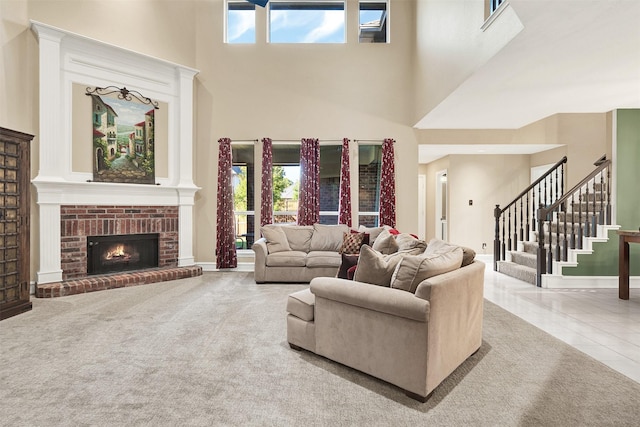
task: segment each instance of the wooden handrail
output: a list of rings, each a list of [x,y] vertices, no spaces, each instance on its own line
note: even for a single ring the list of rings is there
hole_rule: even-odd
[[[562,164],[567,163],[567,157],[565,156],[560,160],[548,170],[544,174],[531,184],[517,196],[514,199],[514,200],[501,209],[501,214],[505,211],[516,202],[525,195],[538,184],[548,177],[552,173]]]
[[[605,169],[611,165],[611,160],[606,160],[598,164],[597,168],[584,178],[577,184],[573,188],[569,190],[561,197],[552,204],[547,207],[541,207],[539,210],[539,214],[538,218],[542,218],[558,207],[569,199],[569,197],[579,191],[581,187],[585,186],[589,181]]]

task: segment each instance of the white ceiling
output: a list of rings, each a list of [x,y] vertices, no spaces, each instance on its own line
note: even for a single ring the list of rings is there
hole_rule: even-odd
[[[440,145],[419,145],[419,163],[424,164],[429,163],[442,157],[449,155],[465,155],[463,154],[482,155],[513,154],[515,155],[532,154],[556,148],[562,146],[561,144],[465,144],[442,144]]]
[[[516,129],[558,113],[606,112],[619,108],[640,108],[640,0],[508,0],[525,28],[516,37],[437,106],[415,125],[417,129]],[[429,146],[427,156],[444,149],[455,150],[453,146],[437,147]],[[477,150],[478,146],[470,145],[469,150]],[[478,151],[469,151],[464,154],[472,154]],[[513,149],[504,145],[503,150]],[[423,145],[419,152],[423,156]]]

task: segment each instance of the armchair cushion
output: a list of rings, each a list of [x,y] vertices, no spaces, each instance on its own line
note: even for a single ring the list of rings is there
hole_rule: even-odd
[[[389,232],[388,230],[384,230],[376,239],[372,247],[375,250],[383,254],[389,254],[394,253],[398,251],[399,247],[394,235]]]
[[[363,245],[361,249],[358,262],[358,266],[355,272],[354,279],[356,281],[382,286],[389,287],[393,273],[401,257],[386,256],[378,252],[367,245]]]
[[[461,267],[463,255],[463,250],[459,247],[451,251],[438,254],[426,254],[415,256],[406,256],[402,258],[396,267],[392,276],[390,286],[394,288],[414,293],[420,283],[424,280],[434,276],[455,270]]]

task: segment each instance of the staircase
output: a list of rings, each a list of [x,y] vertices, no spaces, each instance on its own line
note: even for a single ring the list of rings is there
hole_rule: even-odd
[[[609,179],[611,162],[604,157],[595,162],[596,168],[568,192],[564,193],[564,167],[566,156],[562,159],[502,210],[497,204],[494,213],[496,220],[496,234],[494,242],[494,270],[540,287],[543,274],[562,274],[562,266],[577,266],[577,254],[592,253],[592,242],[607,240],[607,230],[616,227],[611,225],[611,212]],[[537,191],[540,208],[535,211],[529,208],[529,200],[534,199]],[[547,192],[548,188],[555,191]]]

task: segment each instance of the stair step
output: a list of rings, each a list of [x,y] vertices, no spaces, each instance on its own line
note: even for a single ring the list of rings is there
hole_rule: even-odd
[[[503,274],[507,275],[534,285],[536,284],[536,269],[525,266],[511,262],[507,261],[498,261],[498,271]]]
[[[537,255],[532,253],[517,251],[511,253],[511,261],[514,263],[535,269],[537,268]]]

